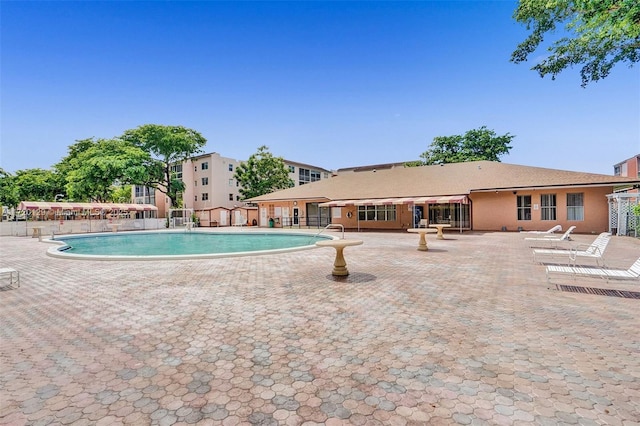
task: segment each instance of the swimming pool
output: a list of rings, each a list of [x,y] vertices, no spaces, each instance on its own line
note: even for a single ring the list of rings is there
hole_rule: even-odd
[[[54,257],[93,260],[153,260],[209,258],[278,253],[313,248],[317,241],[334,238],[329,236],[299,233],[251,232],[236,232],[232,233],[210,232],[160,231],[162,232],[137,232],[59,236],[54,239],[59,245],[48,250],[47,254]]]

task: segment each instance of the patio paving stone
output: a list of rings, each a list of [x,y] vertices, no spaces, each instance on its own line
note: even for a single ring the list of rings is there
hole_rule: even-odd
[[[345,250],[350,276],[332,277],[333,252],[320,248],[283,254],[200,260],[126,262],[55,259],[45,255],[48,244],[26,237],[3,237],[0,241],[2,264],[20,270],[22,286],[0,292],[0,425],[418,425],[524,425],[529,424],[640,425],[640,307],[638,300],[559,291],[545,280],[544,266],[533,262],[530,250],[519,233],[447,233],[447,240],[429,240],[429,252],[416,251],[415,235],[393,232],[348,232],[345,237],[362,239],[365,244]],[[626,269],[640,254],[640,239],[613,237],[606,254],[607,266]],[[565,284],[640,292],[640,283],[565,278]],[[589,243],[595,236],[576,234],[575,243]]]

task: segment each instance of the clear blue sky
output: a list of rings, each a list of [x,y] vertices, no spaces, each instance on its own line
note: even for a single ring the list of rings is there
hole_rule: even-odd
[[[511,152],[502,162],[612,175],[614,164],[640,153],[640,66],[617,65],[609,78],[581,89],[578,69],[566,71],[555,82],[528,69],[533,65],[509,63],[510,54],[526,34],[526,29],[512,19],[516,1],[330,2],[134,2],[19,2],[1,1],[1,137],[0,166],[9,172],[30,168],[50,168],[67,154],[67,147],[76,140],[91,137],[111,138],[145,123],[181,125],[198,130],[208,141],[206,150],[244,161],[264,143],[276,156],[329,169],[418,159],[435,137],[457,134],[485,125],[499,134],[516,134]]]

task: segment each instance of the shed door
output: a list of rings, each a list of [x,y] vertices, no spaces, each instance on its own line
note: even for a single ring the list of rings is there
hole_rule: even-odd
[[[267,227],[268,225],[267,213],[267,209],[263,207],[261,207],[260,210],[260,226],[263,227]]]

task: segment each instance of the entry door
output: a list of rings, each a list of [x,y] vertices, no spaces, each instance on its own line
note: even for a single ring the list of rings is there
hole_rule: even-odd
[[[260,225],[261,227],[265,227],[268,226],[267,210],[268,209],[263,207],[261,208],[260,209]]]
[[[219,219],[220,226],[227,226],[227,222],[228,212],[227,210],[220,210],[220,221]]]
[[[299,225],[299,209],[296,207],[294,207],[293,210],[293,224],[295,225]]]

